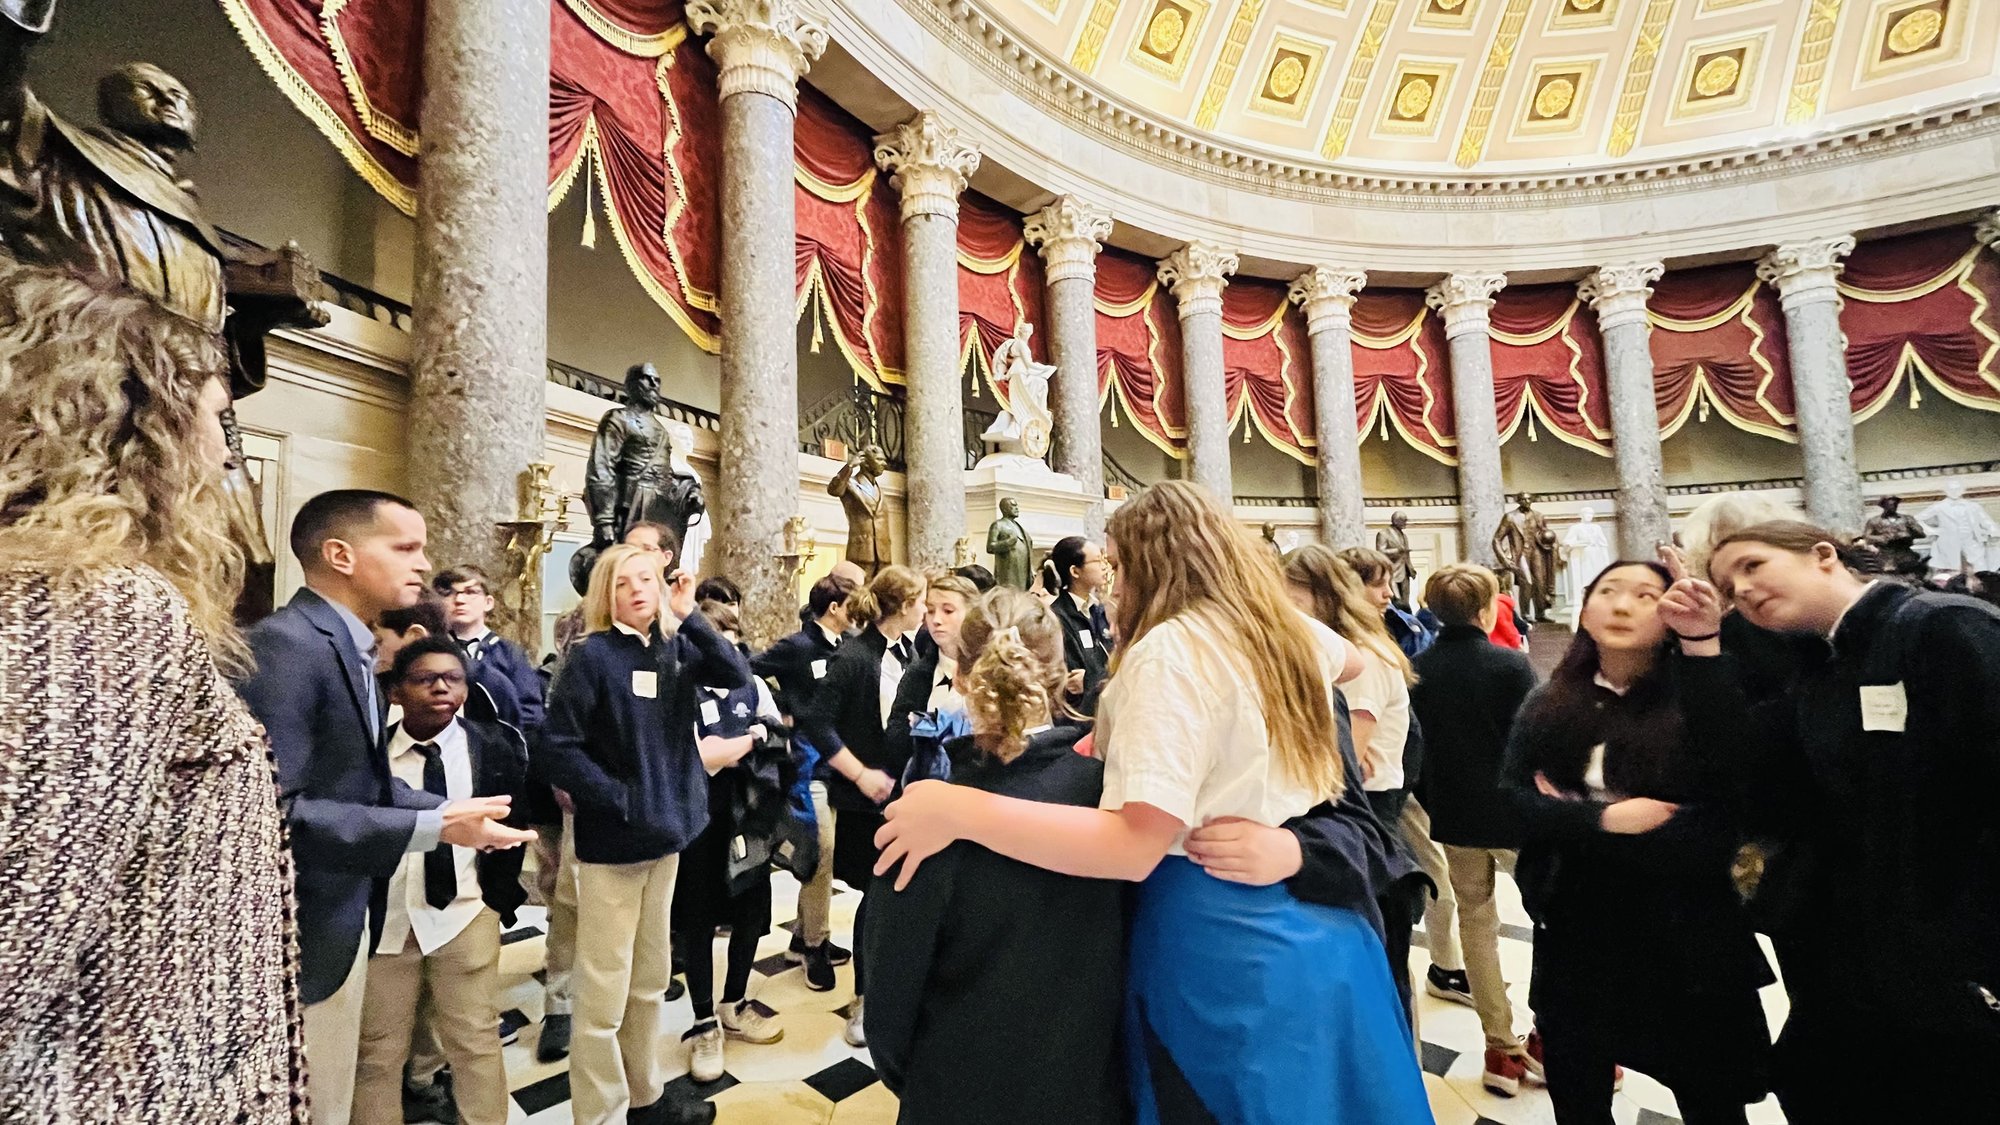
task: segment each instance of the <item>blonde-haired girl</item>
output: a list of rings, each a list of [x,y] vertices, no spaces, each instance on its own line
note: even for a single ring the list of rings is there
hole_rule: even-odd
[[[1347,1125],[1402,1125],[1430,1114],[1410,1036],[1380,937],[1360,910],[1306,904],[1279,886],[1219,879],[1187,856],[1186,835],[1215,820],[1273,829],[1344,793],[1346,782],[1331,689],[1353,653],[1335,633],[1292,608],[1274,560],[1208,491],[1188,482],[1166,482],[1123,504],[1107,528],[1118,583],[1119,660],[1101,700],[1096,739],[1105,764],[1105,786],[1098,810],[1068,808],[978,793],[965,786],[918,783],[888,813],[881,870],[903,861],[905,881],[916,863],[961,837],[1052,872],[1138,882],[1128,969],[1125,1040],[1133,1101],[1142,1124],[1168,1120],[1337,1121]]]
[[[1058,1121],[1110,1125],[1121,1120],[1120,1068],[1116,1049],[1123,965],[1122,890],[1117,882],[1072,876],[1024,864],[969,843],[954,846],[926,864],[904,892],[876,895],[867,937],[871,977],[866,1031],[875,1066],[901,1101],[903,1120],[1008,1125]],[[1084,729],[1063,723],[1063,691],[1067,673],[1061,624],[1037,597],[1003,586],[981,595],[968,609],[959,628],[959,678],[974,733],[948,743],[954,761],[950,784],[1033,802],[1093,808],[1101,797],[1104,765],[1073,750]],[[1020,1044],[1034,1042],[1035,1065],[1019,1065]]]

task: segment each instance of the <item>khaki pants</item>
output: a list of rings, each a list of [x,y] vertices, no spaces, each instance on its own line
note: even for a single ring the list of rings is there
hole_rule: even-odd
[[[1423,918],[1430,960],[1441,971],[1458,971],[1465,968],[1458,930],[1458,909],[1444,851],[1431,837],[1429,814],[1413,795],[1404,805],[1400,826],[1402,837],[1420,868],[1437,886],[1436,898],[1426,900]]]
[[[825,782],[814,781],[809,785],[816,818],[820,851],[819,862],[810,881],[801,885],[798,897],[798,932],[804,944],[810,947],[823,944],[831,934],[830,904],[835,842],[835,814],[828,805]]]
[[[308,1071],[308,1091],[314,1125],[348,1125],[355,1087],[356,1067],[369,956],[370,932],[365,920],[354,963],[340,989],[324,1001],[304,1006],[303,1027]]]
[[[463,1125],[506,1125],[511,1106],[502,1049],[497,1036],[500,943],[501,929],[498,915],[484,907],[457,937],[426,956],[411,937],[401,953],[374,956],[369,966],[353,1104],[353,1118],[365,1125],[401,1121],[403,1072],[417,1018],[420,994],[428,998],[429,1025],[452,1071],[454,1097]]]
[[[1444,844],[1452,887],[1456,895],[1466,974],[1489,1048],[1513,1051],[1520,1042],[1513,1029],[1513,1012],[1499,958],[1499,920],[1494,888],[1499,870],[1513,870],[1515,854],[1512,850],[1472,848]]]
[[[576,863],[578,906],[571,1072],[572,1108],[576,1125],[623,1125],[630,1108],[649,1105],[661,1098],[666,1080],[660,1052],[666,993],[671,977],[669,934],[671,906],[679,856],[632,864]]]
[[[545,1014],[570,1014],[573,1010],[573,974],[576,952],[577,906],[577,880],[572,817],[565,813],[560,823],[542,827],[534,844],[536,865],[534,886],[530,889],[548,912],[545,971]]]

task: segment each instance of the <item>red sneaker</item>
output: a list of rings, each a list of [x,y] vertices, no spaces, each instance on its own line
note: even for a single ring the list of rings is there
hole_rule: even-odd
[[[1482,1084],[1487,1091],[1502,1097],[1512,1097],[1518,1094],[1522,1084],[1527,1078],[1527,1061],[1521,1056],[1498,1049],[1489,1048],[1485,1051]]]
[[[1542,1073],[1545,1069],[1545,1046],[1539,1029],[1532,1029],[1526,1040],[1526,1051],[1535,1063],[1535,1071]],[[1621,1066],[1614,1065],[1614,1091],[1621,1091],[1624,1083],[1625,1069]],[[1535,1079],[1544,1083],[1546,1079]]]

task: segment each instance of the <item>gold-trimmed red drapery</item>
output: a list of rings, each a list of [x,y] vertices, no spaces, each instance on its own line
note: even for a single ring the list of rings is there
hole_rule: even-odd
[[[814,347],[828,330],[857,375],[880,391],[903,382],[902,264],[899,205],[893,189],[874,164],[872,135],[820,93],[802,86],[795,136],[795,189],[799,310],[814,316]]]
[[[1511,439],[1525,420],[1530,440],[1538,440],[1538,424],[1561,440],[1607,457],[1610,453],[1610,420],[1600,337],[1593,313],[1578,297],[1573,285],[1535,285],[1506,288],[1496,294],[1490,320],[1497,419],[1502,442]]]
[[[1977,410],[2000,411],[2000,315],[1994,307],[2000,296],[2000,256],[1981,247],[1964,225],[1899,238],[1862,243],[1849,257],[1840,280],[1842,329],[1847,338],[1847,367],[1852,386],[1852,411],[1859,422],[1895,400],[1899,388],[1907,387],[1907,404],[1914,409],[1921,401],[1920,381],[1954,401]]]
[[[1447,465],[1456,465],[1455,422],[1451,403],[1447,360],[1448,352],[1441,319],[1426,305],[1423,291],[1372,289],[1358,293],[1352,312],[1351,347],[1354,369],[1358,433],[1363,441],[1375,429],[1386,439],[1391,427],[1418,450]]]
[[[968,191],[961,196],[957,235],[957,267],[961,347],[960,370],[970,370],[975,381],[983,376],[992,395],[1005,407],[1009,402],[1009,389],[1001,373],[990,369],[989,358],[1024,323],[1039,329],[1030,341],[1030,353],[1039,362],[1050,362],[1044,315],[1045,283],[1041,258],[1026,244],[1021,214],[977,192]]]
[[[1275,447],[1302,462],[1312,465],[1316,446],[1309,350],[1302,314],[1289,299],[1284,283],[1244,277],[1232,279],[1224,289],[1222,319],[1226,411],[1233,429],[1241,421],[1246,442],[1253,428]]]
[[[1153,262],[1130,252],[1107,247],[1097,259],[1094,297],[1100,382],[1116,395],[1111,424],[1117,425],[1119,408],[1149,441],[1173,457],[1184,457],[1186,435],[1178,324],[1171,296],[1158,283]]]
[[[1671,271],[1656,283],[1648,308],[1656,401],[1663,438],[1673,435],[1693,414],[1705,418],[1711,408],[1735,427],[1792,443],[1795,410],[1782,311],[1776,293],[1756,279],[1754,265],[1745,263]]]

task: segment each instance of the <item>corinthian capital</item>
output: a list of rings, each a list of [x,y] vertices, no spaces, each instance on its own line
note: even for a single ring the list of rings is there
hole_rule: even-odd
[[[982,159],[978,151],[963,141],[959,132],[930,111],[923,111],[897,128],[875,138],[874,158],[879,166],[892,174],[892,183],[901,192],[903,220],[925,215],[937,215],[957,219],[958,197]]]
[[[692,31],[713,36],[707,48],[718,67],[720,99],[725,100],[739,93],[762,93],[777,99],[790,108],[796,108],[797,82],[827,47],[828,36],[821,22],[798,0],[688,0],[684,15]]]
[[[2000,251],[2000,209],[1989,211],[1981,216],[1975,225],[1974,231],[1976,240],[1999,253]]]
[[[1850,235],[1840,235],[1780,246],[1768,254],[1757,266],[1757,278],[1779,289],[1782,306],[1788,310],[1803,304],[1837,300],[1837,278],[1842,268],[1842,259],[1856,247],[1855,239]]]
[[[1366,285],[1366,272],[1323,264],[1316,266],[1294,279],[1288,290],[1289,299],[1302,307],[1306,313],[1309,335],[1331,329],[1346,330],[1351,322],[1351,312],[1356,293]]]
[[[1073,279],[1094,279],[1096,256],[1103,240],[1112,232],[1113,220],[1109,210],[1088,204],[1074,196],[1064,195],[1025,220],[1024,236],[1031,245],[1037,246],[1045,262],[1047,282]]]
[[[1453,274],[1426,290],[1426,304],[1442,313],[1448,338],[1473,333],[1487,333],[1494,294],[1505,287],[1507,280],[1504,274]]]
[[[1647,302],[1652,293],[1651,283],[1663,276],[1664,268],[1661,263],[1629,263],[1601,267],[1578,284],[1578,298],[1588,302],[1597,315],[1601,331],[1635,322],[1645,324]]]
[[[1208,243],[1196,242],[1188,244],[1157,263],[1157,276],[1161,282],[1168,285],[1177,301],[1181,318],[1207,313],[1220,314],[1222,293],[1227,277],[1235,272],[1239,263],[1237,254]]]

